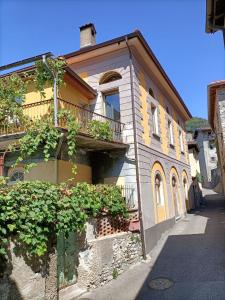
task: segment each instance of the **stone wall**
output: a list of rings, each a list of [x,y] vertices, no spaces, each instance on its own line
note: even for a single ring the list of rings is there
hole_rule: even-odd
[[[77,283],[79,287],[86,288],[93,288],[102,285],[116,277],[124,271],[131,265],[141,260],[142,254],[141,239],[139,233],[124,232],[99,238],[96,238],[96,220],[92,219],[87,225],[86,234],[79,236],[74,246],[78,248],[76,252],[78,256],[74,265],[77,275]],[[53,300],[57,299],[57,254],[55,248],[51,248],[51,252],[45,257],[41,259],[36,258],[29,259],[26,255],[25,249],[20,245],[19,250],[15,248],[15,245],[12,241],[9,251],[9,260],[7,265],[0,261],[0,300]]]
[[[94,288],[98,286],[103,285],[109,281],[116,277],[128,268],[132,264],[136,263],[141,260],[142,250],[141,243],[140,234],[136,233],[125,232],[96,239],[89,241],[86,249],[79,253],[78,280],[78,285],[81,287],[90,288]]]
[[[0,264],[1,269],[0,286],[0,300],[45,300],[45,287],[46,269],[46,265],[43,261],[39,263],[37,260],[33,259],[32,260],[27,257],[21,252],[16,251],[15,244],[11,242],[9,250],[9,258],[8,263],[1,261]]]

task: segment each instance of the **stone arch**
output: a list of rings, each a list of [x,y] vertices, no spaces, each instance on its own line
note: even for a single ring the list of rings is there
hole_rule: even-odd
[[[181,191],[180,178],[177,170],[176,167],[172,166],[170,172],[170,184],[172,199],[174,210],[175,217],[178,219],[181,215],[182,214],[184,209],[181,195]]]
[[[168,206],[168,198],[167,189],[165,172],[163,167],[160,162],[157,161],[153,164],[151,172],[151,177],[153,196],[153,201],[154,207],[155,219],[156,223],[159,223],[167,219],[169,215]],[[155,180],[156,176],[159,175],[159,173],[162,180],[164,197],[164,201],[163,205],[158,206],[157,203],[156,199]]]
[[[112,82],[117,80],[122,79],[122,78],[121,74],[115,71],[108,71],[110,72],[105,72],[107,73],[103,74],[99,81],[100,86],[102,84],[103,84]]]

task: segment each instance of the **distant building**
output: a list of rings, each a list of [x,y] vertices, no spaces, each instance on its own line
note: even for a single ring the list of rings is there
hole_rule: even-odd
[[[225,80],[221,80],[221,81],[214,82],[209,85],[208,86],[208,116],[209,122],[213,129],[215,133],[218,151],[218,162],[220,167],[222,179],[223,190],[225,191]]]
[[[209,127],[207,128],[201,128],[196,130],[194,136],[199,148],[199,160],[200,168],[202,179],[202,183],[203,187],[208,188],[213,188],[214,186],[214,181],[212,177],[212,174],[213,170],[217,169],[217,162],[218,160],[217,156],[217,152],[215,144],[215,136],[211,128]]]
[[[200,167],[199,158],[199,148],[196,140],[194,140],[193,133],[188,131],[187,135],[188,149],[189,155],[189,159],[191,170],[192,183],[190,187],[189,194],[189,198],[193,200],[188,204],[190,205],[188,208],[189,210],[197,207],[200,205],[202,198],[202,184]]]

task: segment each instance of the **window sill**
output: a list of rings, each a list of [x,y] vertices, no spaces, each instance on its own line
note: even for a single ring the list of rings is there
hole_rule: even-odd
[[[170,143],[170,148],[175,149],[175,145]]]
[[[161,138],[158,134],[153,132],[154,139],[155,138],[158,140],[162,139]]]

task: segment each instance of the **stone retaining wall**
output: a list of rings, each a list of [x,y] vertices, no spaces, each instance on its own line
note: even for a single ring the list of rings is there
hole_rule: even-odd
[[[133,233],[127,232],[108,236],[96,239],[88,242],[87,249],[79,253],[78,280],[78,285],[81,287],[89,287],[94,288],[98,286],[103,285],[109,281],[116,277],[124,271],[131,265],[141,260],[142,251],[140,235],[137,233]]]

